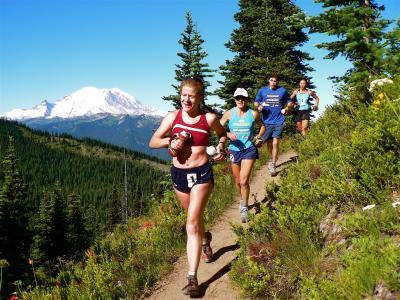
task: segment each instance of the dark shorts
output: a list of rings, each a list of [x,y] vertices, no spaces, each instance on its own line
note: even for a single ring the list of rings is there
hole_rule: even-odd
[[[212,184],[214,184],[214,180],[212,167],[210,163],[206,163],[205,165],[198,167],[187,169],[178,168],[173,166],[171,168],[171,175],[172,181],[174,188],[181,192],[188,193],[190,192],[192,187],[197,184],[201,184],[209,182],[211,180]]]
[[[284,124],[280,125],[272,125],[266,124],[266,129],[265,133],[262,138],[264,143],[265,142],[268,140],[275,138],[280,138],[282,137],[282,133],[284,128]]]
[[[229,154],[231,162],[232,163],[236,164],[240,164],[242,160],[249,159],[258,159],[258,150],[256,147],[252,146],[251,147],[243,150],[237,151],[229,150]]]
[[[310,118],[310,110],[299,110],[295,112],[294,116],[294,120],[295,122],[299,122],[303,120],[309,120]]]

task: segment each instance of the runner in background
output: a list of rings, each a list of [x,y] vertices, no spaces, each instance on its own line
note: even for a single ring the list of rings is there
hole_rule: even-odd
[[[256,147],[262,146],[262,136],[265,132],[265,126],[262,124],[259,112],[252,110],[247,107],[248,101],[248,92],[243,88],[237,88],[234,93],[234,97],[236,106],[230,110],[226,111],[220,121],[222,126],[228,125],[229,131],[227,135],[230,140],[229,149],[231,163],[232,173],[235,179],[235,185],[241,197],[239,208],[240,218],[243,223],[247,222],[248,218],[248,202],[250,190],[249,181],[250,174],[255,161],[258,157],[258,151]],[[254,130],[255,122],[261,125],[259,134],[255,137]]]
[[[268,85],[259,89],[254,104],[255,108],[262,113],[262,120],[266,127],[266,131],[263,137],[263,141],[267,143],[268,150],[270,154],[271,159],[268,166],[271,176],[276,176],[276,163],[278,159],[279,151],[279,145],[285,121],[285,113],[292,105],[290,98],[286,89],[278,85],[279,83],[279,77],[275,74],[271,74],[269,77]]]
[[[313,90],[307,89],[307,79],[301,79],[299,83],[299,88],[292,93],[291,98],[295,105],[296,109],[294,113],[294,120],[296,123],[296,128],[299,133],[304,137],[306,136],[309,125],[310,115],[311,110],[316,111],[318,110],[319,102],[319,98]]]
[[[171,112],[166,115],[150,140],[149,144],[150,148],[167,148],[172,157],[171,177],[176,196],[181,205],[187,213],[186,227],[187,237],[187,252],[189,269],[187,277],[188,283],[182,290],[185,295],[198,296],[200,292],[198,287],[197,274],[200,257],[202,250],[207,262],[211,262],[213,253],[210,244],[212,237],[210,232],[204,233],[204,226],[203,213],[214,184],[212,165],[208,162],[209,157],[206,151],[209,141],[210,132],[214,131],[220,140],[216,147],[218,154],[212,158],[217,161],[226,160],[223,148],[227,138],[225,130],[221,125],[216,114],[202,111],[200,106],[204,98],[204,85],[202,80],[191,77],[183,81],[180,86],[180,100],[181,108]]]

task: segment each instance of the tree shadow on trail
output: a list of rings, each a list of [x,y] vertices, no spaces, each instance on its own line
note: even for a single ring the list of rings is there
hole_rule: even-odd
[[[201,298],[205,296],[206,291],[212,282],[216,281],[231,270],[232,264],[237,258],[234,259],[219,270],[211,277],[206,281],[200,284],[199,287],[200,292],[198,296],[190,298]],[[224,247],[225,248],[236,246],[234,245],[230,245],[232,246]]]
[[[293,155],[295,156],[290,157],[288,160],[284,161],[277,165],[276,164],[276,168],[280,167],[284,167],[289,164],[294,163],[299,163],[299,160],[297,155]]]
[[[236,250],[240,248],[239,244],[234,244],[232,245],[223,247],[219,249],[218,250],[218,251],[213,254],[213,262],[217,261],[222,255],[230,251],[232,251]]]

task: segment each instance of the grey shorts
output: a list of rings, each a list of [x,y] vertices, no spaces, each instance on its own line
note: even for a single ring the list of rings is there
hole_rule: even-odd
[[[278,125],[272,125],[266,124],[266,131],[262,138],[264,143],[265,142],[268,140],[275,138],[280,138],[282,137],[282,133],[284,128],[284,124]]]

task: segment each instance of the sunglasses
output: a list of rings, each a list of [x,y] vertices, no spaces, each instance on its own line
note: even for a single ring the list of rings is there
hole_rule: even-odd
[[[235,100],[238,101],[247,101],[248,99],[247,98],[242,96],[235,97]]]

